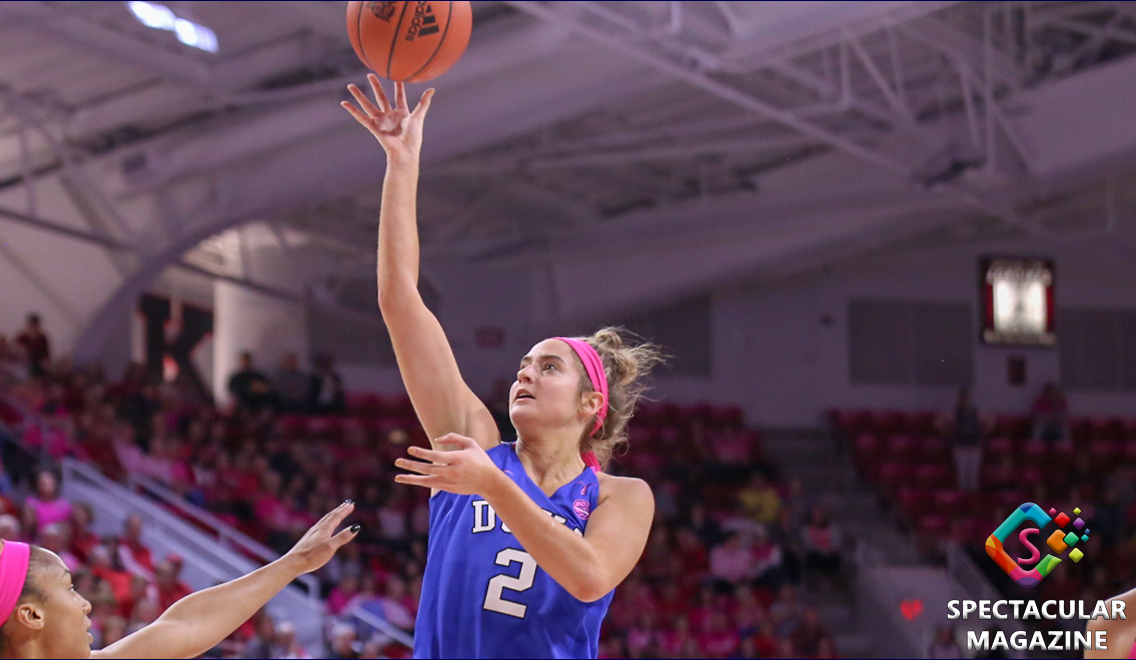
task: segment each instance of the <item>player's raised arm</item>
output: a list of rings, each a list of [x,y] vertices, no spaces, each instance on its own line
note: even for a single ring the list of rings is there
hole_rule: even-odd
[[[413,112],[409,111],[403,84],[396,83],[395,102],[391,105],[376,76],[370,74],[369,78],[375,97],[374,103],[353,84],[349,88],[360,107],[345,101],[342,105],[375,136],[387,154],[387,166],[383,189],[379,228],[377,277],[379,306],[388,329],[403,380],[419,418],[430,438],[436,438],[451,432],[473,437],[486,449],[499,443],[499,434],[490,412],[464,382],[451,348],[439,322],[425,305],[418,290],[419,252],[416,211],[420,153],[424,120],[433,96],[433,90],[427,91]]]
[[[326,564],[338,549],[353,539],[358,532],[358,526],[333,534],[336,529],[353,510],[353,505],[349,500],[329,513],[308,531],[287,554],[270,564],[237,579],[189,595],[175,603],[153,623],[102,650],[90,653],[92,658],[190,658],[199,656],[223,640],[293,580]]]

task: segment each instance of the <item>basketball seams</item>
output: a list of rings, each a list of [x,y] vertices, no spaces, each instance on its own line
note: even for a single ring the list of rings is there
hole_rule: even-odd
[[[374,68],[370,61],[365,44],[363,41],[363,33],[362,29],[363,13],[365,6],[365,2],[359,2],[356,25],[356,33],[357,41],[359,44],[359,50],[362,54],[368,68],[374,70]]]
[[[393,55],[401,34],[401,26],[407,10],[410,6],[412,2],[403,2],[402,9],[398,22],[392,35],[390,52],[388,58],[386,78],[392,79],[391,69],[393,64]]]
[[[435,50],[422,66],[412,74],[406,78],[406,82],[413,82],[413,78],[427,69],[439,52],[446,41],[446,37],[453,20],[453,0],[448,1],[448,9],[446,23],[438,42]]]

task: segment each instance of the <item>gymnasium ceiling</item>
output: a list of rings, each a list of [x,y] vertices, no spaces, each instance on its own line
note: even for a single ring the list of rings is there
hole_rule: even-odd
[[[425,265],[474,263],[504,269],[548,268],[553,280],[573,280],[617,254],[648,279],[620,295],[659,299],[747,273],[789,274],[892,244],[1020,234],[1068,236],[1109,230],[1120,207],[1131,205],[1136,149],[1136,4],[1121,2],[474,2],[474,35],[464,59],[441,79],[427,129],[420,221]],[[263,244],[295,256],[300,269],[312,249],[333,256],[340,274],[312,268],[306,289],[371,269],[383,159],[379,146],[337,106],[348,82],[362,83],[365,72],[346,39],[343,2],[166,2],[172,11],[217,33],[217,54],[184,46],[173,33],[146,28],[119,2],[0,2],[0,238],[18,237],[25,249],[0,248],[1,276],[51,300],[94,354],[100,331],[140,291],[174,271],[275,290],[237,263],[246,242],[232,229],[256,223]],[[80,282],[43,270],[26,250],[68,255],[86,268]],[[650,271],[679,249],[690,248],[691,268]],[[615,293],[601,304],[621,305]]]

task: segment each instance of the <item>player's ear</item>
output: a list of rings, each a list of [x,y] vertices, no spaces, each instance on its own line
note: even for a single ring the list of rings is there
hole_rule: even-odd
[[[594,415],[599,413],[604,403],[603,395],[598,392],[593,391],[586,392],[581,395],[582,400],[581,404],[584,412],[589,415]]]
[[[33,601],[29,601],[18,605],[13,615],[17,625],[24,626],[27,630],[42,631],[46,624],[46,614],[42,604]]]

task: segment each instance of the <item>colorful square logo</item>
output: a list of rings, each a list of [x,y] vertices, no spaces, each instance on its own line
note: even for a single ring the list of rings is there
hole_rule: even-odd
[[[1073,520],[1065,513],[1059,513],[1051,508],[1048,514],[1035,504],[1027,502],[1015,509],[988,538],[985,545],[988,556],[1022,588],[1033,588],[1040,582],[1063,560],[1055,555],[1061,554],[1079,542],[1087,542],[1089,532],[1080,516]],[[1022,529],[1018,536],[1023,546],[1031,551],[1031,557],[1015,560],[1007,554],[1002,544],[1026,521],[1033,521],[1039,527]],[[1052,521],[1059,527],[1046,539],[1046,545],[1054,552],[1039,560],[1040,552],[1027,537],[1041,532]],[[1067,555],[1074,563],[1079,562],[1085,554],[1075,546]],[[1037,561],[1033,568],[1028,570],[1021,568],[1021,563],[1029,564]],[[1078,517],[1082,510],[1075,508],[1072,513]],[[1076,529],[1066,529],[1071,526]]]

